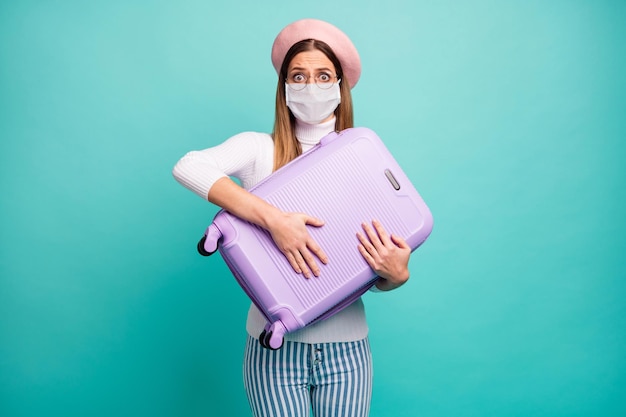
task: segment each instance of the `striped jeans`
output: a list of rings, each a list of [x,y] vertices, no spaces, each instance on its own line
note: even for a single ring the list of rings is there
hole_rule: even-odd
[[[372,386],[372,362],[368,338],[353,342],[310,344],[288,341],[278,350],[263,349],[255,338],[248,336],[244,360],[244,383],[252,412],[255,417],[309,417],[311,409],[314,417],[364,417],[369,414]]]

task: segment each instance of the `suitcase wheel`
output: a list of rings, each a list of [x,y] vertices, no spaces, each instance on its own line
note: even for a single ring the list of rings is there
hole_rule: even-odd
[[[199,253],[204,256],[210,256],[217,251],[219,242],[221,241],[222,237],[221,231],[219,229],[215,224],[211,224],[207,229],[203,237],[198,243],[197,248]]]
[[[272,330],[268,331],[264,330],[259,337],[259,341],[262,347],[272,350],[277,350],[281,348],[283,344],[283,339],[282,336],[278,342],[275,338],[271,341],[273,334]]]
[[[266,344],[266,338],[268,334],[269,333],[265,330],[263,330],[259,337],[259,343],[260,343],[262,347],[267,348],[269,347]]]
[[[203,256],[209,256],[213,254],[215,252],[210,252],[205,249],[205,244],[207,237],[205,236],[203,236],[201,240],[198,242],[197,247],[198,252]]]

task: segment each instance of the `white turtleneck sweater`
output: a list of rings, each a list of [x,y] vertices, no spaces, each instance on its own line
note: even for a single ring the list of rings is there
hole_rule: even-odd
[[[173,170],[173,174],[177,181],[206,200],[210,189],[217,180],[225,176],[237,178],[245,189],[250,188],[272,173],[274,158],[274,143],[269,133],[245,132],[234,136],[217,146],[199,151],[191,151],[178,161]],[[347,342],[366,338],[368,331],[363,304],[360,298],[351,305],[335,315],[327,319],[286,335],[285,340],[312,343]],[[296,135],[304,153],[317,144],[327,134],[335,130],[335,118],[327,122],[316,125],[311,125],[296,121]],[[258,338],[267,322],[253,303],[248,313],[246,330],[253,337]]]

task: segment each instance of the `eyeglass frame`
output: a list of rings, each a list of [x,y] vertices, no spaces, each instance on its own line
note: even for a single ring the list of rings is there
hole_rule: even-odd
[[[331,75],[323,72],[315,75],[314,80],[315,85],[319,88],[325,90],[332,88],[335,83],[340,83],[341,79],[337,74]],[[292,77],[299,76],[305,77],[303,82],[290,82],[289,75],[285,78],[285,82],[289,88],[295,91],[300,91],[304,89],[309,83],[310,77],[306,75],[301,72],[297,72],[299,73],[292,74]],[[332,76],[330,77],[335,79],[331,82],[320,82],[318,78],[324,75]]]

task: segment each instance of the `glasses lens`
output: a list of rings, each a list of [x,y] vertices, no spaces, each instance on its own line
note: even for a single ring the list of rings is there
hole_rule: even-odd
[[[316,84],[320,89],[325,89],[323,90],[329,89],[336,83],[333,81],[328,81],[324,82],[320,81],[317,81]]]
[[[303,90],[306,86],[307,85],[306,82],[302,82],[304,83],[287,83],[288,88],[289,88],[295,91],[299,91]]]

